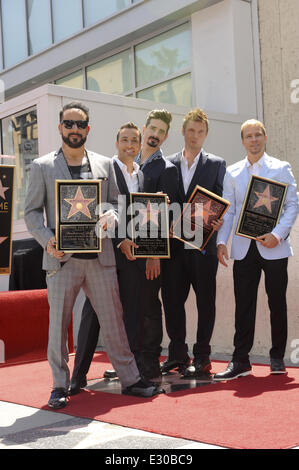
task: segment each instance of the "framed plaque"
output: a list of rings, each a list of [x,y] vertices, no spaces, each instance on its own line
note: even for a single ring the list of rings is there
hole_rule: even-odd
[[[242,207],[237,225],[236,234],[242,236],[254,239],[266,233],[270,233],[278,222],[281,214],[288,186],[288,184],[279,182],[259,176],[252,175],[248,185],[245,198]]]
[[[131,193],[130,197],[131,219],[130,223],[131,227],[132,239],[139,247],[133,250],[133,255],[137,258],[170,258],[169,231],[168,208],[167,195],[158,193]]]
[[[180,216],[175,222],[173,226],[173,236],[191,247],[202,251],[205,247],[214,232],[212,225],[212,222],[222,218],[230,205],[229,201],[197,185],[194,190],[184,208]]]
[[[57,249],[69,253],[96,253],[101,252],[101,237],[99,231],[99,207],[101,204],[101,180],[56,180],[55,196],[56,198],[56,237]]]
[[[12,232],[13,210],[14,177],[15,167],[14,165],[0,165],[0,275],[6,275],[11,273],[12,242]]]

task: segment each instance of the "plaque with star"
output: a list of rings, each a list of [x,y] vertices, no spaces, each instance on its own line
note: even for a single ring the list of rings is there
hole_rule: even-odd
[[[259,176],[252,175],[249,182],[237,225],[236,234],[242,236],[253,239],[256,239],[257,237],[271,232],[279,221],[282,210],[288,186],[288,184],[269,179]]]
[[[133,249],[133,255],[137,258],[170,258],[169,231],[168,210],[167,195],[160,193],[130,193],[130,213],[131,219],[128,228],[132,239],[139,247]]]
[[[0,165],[0,275],[6,275],[11,273],[12,243],[12,232],[13,210],[13,201],[14,177],[15,165]]]
[[[101,237],[99,236],[99,207],[101,203],[101,180],[56,180],[56,190],[55,194],[56,200],[56,237],[57,249],[69,253],[97,253],[101,251]]]
[[[191,248],[194,248],[203,251],[214,232],[212,222],[217,220],[222,219],[230,204],[227,200],[204,188],[197,185],[194,189],[187,203],[184,204],[183,210],[180,216],[175,222],[173,226],[173,237],[178,239],[186,244]]]

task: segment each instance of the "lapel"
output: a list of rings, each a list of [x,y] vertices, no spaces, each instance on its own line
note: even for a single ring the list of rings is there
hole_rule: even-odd
[[[203,186],[204,186],[206,165],[207,161],[208,158],[206,153],[202,150],[200,155],[199,160],[192,179],[187,192],[186,197],[187,201],[190,197],[196,185]]]
[[[179,196],[181,201],[184,201],[185,199],[185,193],[184,188],[182,175],[181,168],[181,162],[182,152],[179,152],[172,161],[173,164],[178,168],[179,182]]]
[[[139,190],[141,192],[143,192],[144,188],[144,178],[143,174],[141,170],[139,170],[137,174]]]
[[[56,157],[54,165],[56,166],[56,179],[71,179],[71,175],[62,151],[61,149],[56,153]]]
[[[129,194],[129,190],[122,172],[118,165],[116,161],[113,162],[117,183],[120,194]]]

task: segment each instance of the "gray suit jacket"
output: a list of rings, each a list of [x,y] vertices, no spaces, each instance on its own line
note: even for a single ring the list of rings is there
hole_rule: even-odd
[[[60,269],[60,261],[50,256],[46,251],[46,247],[49,240],[53,235],[53,229],[55,226],[55,180],[60,179],[72,179],[72,178],[61,149],[57,152],[52,152],[33,161],[32,167],[30,172],[29,185],[25,203],[24,217],[28,230],[44,249],[43,262],[43,269],[51,271]],[[102,193],[101,198],[103,203],[107,202],[112,204],[116,211],[117,199],[119,193],[116,181],[111,159],[107,157],[88,151],[88,156],[93,176],[94,179],[103,178],[107,178],[107,181],[102,181]],[[115,265],[115,257],[111,239],[105,237],[102,241],[102,251],[98,256],[101,264],[107,266]],[[61,261],[65,262],[70,258],[71,254],[66,254]]]

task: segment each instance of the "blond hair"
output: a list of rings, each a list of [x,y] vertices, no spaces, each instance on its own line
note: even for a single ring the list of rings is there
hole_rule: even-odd
[[[204,111],[200,108],[199,107],[191,110],[185,115],[183,122],[183,129],[185,130],[187,125],[189,121],[202,122],[206,124],[206,128],[208,132],[209,126],[209,122],[207,116]]]
[[[255,119],[249,119],[242,124],[241,129],[241,137],[243,140],[243,133],[245,128],[249,126],[256,126],[260,127],[260,128],[265,136],[266,136],[266,131],[265,127],[263,123]]]

